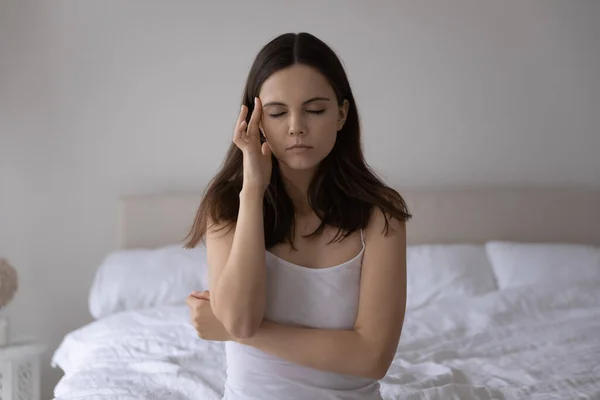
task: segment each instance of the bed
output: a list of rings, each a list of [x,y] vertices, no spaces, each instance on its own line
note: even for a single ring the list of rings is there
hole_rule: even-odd
[[[407,255],[409,299],[403,332],[393,364],[381,384],[383,399],[600,399],[600,211],[600,190],[575,188],[510,188],[450,188],[401,190],[414,217],[407,225],[409,250]],[[189,400],[220,399],[226,375],[223,344],[199,340],[190,322],[185,297],[191,290],[202,290],[206,285],[202,248],[186,251],[179,246],[191,223],[201,195],[195,192],[163,195],[126,196],[119,200],[117,247],[99,267],[88,299],[95,321],[68,333],[53,354],[52,366],[65,372],[54,392],[54,400],[139,399]]]

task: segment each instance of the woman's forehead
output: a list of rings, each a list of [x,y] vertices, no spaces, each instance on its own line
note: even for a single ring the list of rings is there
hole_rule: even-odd
[[[270,102],[280,102],[290,104],[301,103],[309,99],[317,97],[326,98],[334,98],[334,93],[333,89],[325,77],[317,70],[311,67],[300,65],[296,65],[280,70],[272,74],[262,85],[259,95],[263,104]]]

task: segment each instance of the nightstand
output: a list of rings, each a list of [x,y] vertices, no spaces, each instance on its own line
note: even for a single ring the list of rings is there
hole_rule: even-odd
[[[0,348],[0,400],[41,400],[40,389],[40,357],[46,349],[46,346],[34,341],[23,341],[10,343]]]

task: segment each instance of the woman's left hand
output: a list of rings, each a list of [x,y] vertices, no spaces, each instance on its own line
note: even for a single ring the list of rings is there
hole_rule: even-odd
[[[186,303],[190,309],[191,319],[193,325],[197,332],[199,337],[206,340],[215,341],[232,341],[233,339],[224,327],[222,323],[217,319],[212,310],[210,302],[210,291],[204,291],[202,292],[192,292],[187,298]]]

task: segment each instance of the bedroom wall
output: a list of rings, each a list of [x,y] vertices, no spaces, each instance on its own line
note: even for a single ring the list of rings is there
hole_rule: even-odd
[[[532,1],[484,2],[461,0],[446,2],[376,1],[283,2],[262,0],[250,2],[167,2],[149,1],[55,2],[4,0],[0,2],[0,255],[8,258],[19,271],[20,289],[5,312],[11,320],[11,336],[34,335],[50,347],[43,359],[43,398],[49,399],[62,371],[50,368],[50,356],[66,333],[91,321],[86,298],[96,267],[116,243],[116,200],[119,195],[202,189],[222,160],[238,110],[243,82],[256,51],[276,34],[291,31],[310,31],[329,43],[342,57],[355,92],[363,125],[366,159],[390,183],[400,186],[475,185],[557,185],[600,186],[600,45],[600,1]]]

